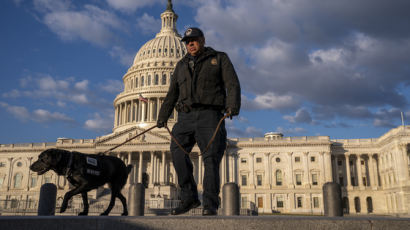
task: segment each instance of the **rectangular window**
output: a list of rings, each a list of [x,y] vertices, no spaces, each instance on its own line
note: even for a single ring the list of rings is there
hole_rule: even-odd
[[[300,162],[300,157],[295,157],[295,162]]]
[[[313,197],[313,207],[315,208],[319,208],[319,198],[317,197]]]
[[[247,175],[243,175],[241,176],[242,186],[246,186],[247,184]]]
[[[314,156],[311,157],[311,162],[315,162],[315,160],[316,160]]]
[[[245,158],[241,158],[241,163],[245,164],[246,162],[247,164],[247,159]]]
[[[257,175],[257,186],[262,186],[262,175]]]
[[[316,174],[312,174],[312,185],[318,185],[318,175]]]
[[[342,161],[338,160],[340,161],[337,161],[338,166],[342,166]]]
[[[262,158],[258,158],[260,157],[256,158],[256,163],[261,163],[262,162]]]
[[[364,165],[366,163],[363,161],[361,161],[361,165]]]
[[[0,162],[0,167],[5,167],[6,166],[5,162]]]
[[[276,204],[277,208],[283,208],[284,206],[283,202],[283,198],[284,197],[280,196],[278,197],[277,198],[277,206]]]
[[[300,174],[296,174],[296,185],[301,185],[302,183],[302,175]]]
[[[302,208],[303,207],[302,198],[303,197],[297,197],[297,206],[298,208]]]

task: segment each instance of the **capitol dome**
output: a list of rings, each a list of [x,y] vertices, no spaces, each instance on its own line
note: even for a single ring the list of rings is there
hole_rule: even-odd
[[[176,23],[178,16],[173,10],[171,1],[168,1],[167,9],[161,14],[161,18],[162,26],[160,32],[156,34],[156,37],[147,42],[140,48],[135,57],[132,65],[123,77],[124,91],[117,95],[114,101],[115,113],[114,127],[113,132],[119,132],[136,126],[148,128],[156,124],[157,119],[160,107],[168,91],[171,77],[176,64],[187,52],[184,43],[181,41],[182,37],[178,33],[176,27]],[[176,112],[175,110],[168,121],[168,126],[172,127],[176,121]]]

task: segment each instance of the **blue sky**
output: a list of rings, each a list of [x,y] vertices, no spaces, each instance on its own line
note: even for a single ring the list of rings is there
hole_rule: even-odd
[[[298,0],[260,0],[256,1],[238,0],[173,0],[174,9],[179,16],[177,24],[180,35],[188,26],[198,26],[204,30],[207,45],[228,53],[236,69],[242,85],[242,108],[240,116],[227,123],[229,137],[249,137],[262,136],[267,132],[282,132],[286,136],[305,136],[326,135],[333,139],[350,138],[377,138],[392,128],[401,125],[400,112],[404,112],[406,121],[410,120],[409,100],[410,68],[408,63],[410,59],[410,2],[405,0],[340,0],[334,1]],[[93,138],[110,133],[113,126],[113,100],[122,89],[122,77],[130,66],[134,56],[140,47],[160,30],[160,14],[166,9],[166,0],[6,0],[0,2],[0,80],[0,143],[54,142],[58,137],[77,138]]]

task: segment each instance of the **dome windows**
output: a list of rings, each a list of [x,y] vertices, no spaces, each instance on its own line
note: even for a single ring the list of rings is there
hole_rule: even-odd
[[[161,83],[162,85],[166,85],[166,78],[167,78],[166,74],[163,74],[162,76]]]
[[[148,75],[148,79],[147,86],[150,86],[151,84],[151,75]]]
[[[159,78],[158,74],[155,74],[154,85],[158,85],[159,83]]]

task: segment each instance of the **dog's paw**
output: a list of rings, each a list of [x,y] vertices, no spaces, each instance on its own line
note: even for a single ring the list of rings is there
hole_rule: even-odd
[[[61,207],[60,209],[60,213],[64,213],[65,212],[67,207]]]
[[[125,212],[120,215],[122,216],[128,216],[128,212]]]

